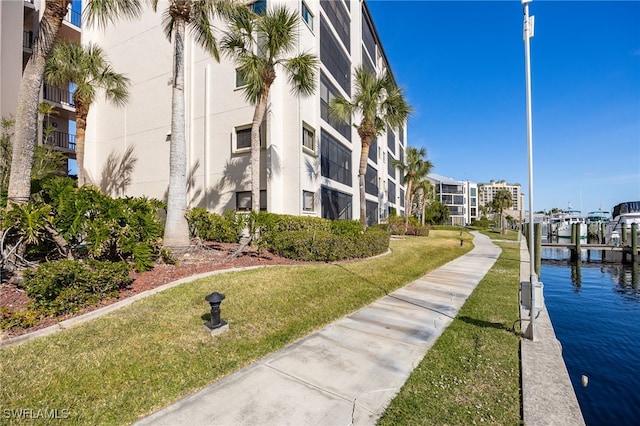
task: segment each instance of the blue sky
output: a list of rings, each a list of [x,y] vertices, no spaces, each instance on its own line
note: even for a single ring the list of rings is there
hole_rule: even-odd
[[[523,9],[519,0],[491,1],[411,1],[369,0],[368,4],[393,72],[415,110],[408,127],[409,145],[427,148],[429,158],[435,165],[434,172],[454,179],[487,182],[492,179],[522,184],[527,209],[529,193],[526,127],[524,45],[522,34]],[[640,1],[559,1],[535,0],[529,4],[530,15],[535,15],[535,31],[531,44],[534,186],[534,210],[573,207],[586,212],[600,208],[609,212],[616,203],[640,199]]]

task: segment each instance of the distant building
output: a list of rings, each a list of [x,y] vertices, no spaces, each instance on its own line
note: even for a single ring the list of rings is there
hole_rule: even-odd
[[[479,194],[479,206],[486,206],[492,202],[495,194],[501,189],[505,189],[512,194],[513,207],[509,210],[519,211],[517,212],[523,211],[524,201],[524,196],[521,191],[521,187],[519,183],[507,183],[505,180],[497,181],[492,180],[488,183],[482,183],[478,184]]]
[[[521,191],[521,187],[519,183],[507,183],[505,180],[497,181],[492,180],[488,183],[482,183],[478,184],[479,194],[479,209],[490,204],[493,200],[495,194],[501,189],[505,189],[511,193],[513,205],[511,208],[504,211],[505,218],[509,216],[519,221],[522,221],[524,212],[524,195]]]
[[[443,204],[448,207],[450,215],[448,225],[464,226],[470,224],[470,222],[478,217],[478,184],[467,181],[459,181],[436,174],[430,174],[426,176],[434,186],[436,198]]]

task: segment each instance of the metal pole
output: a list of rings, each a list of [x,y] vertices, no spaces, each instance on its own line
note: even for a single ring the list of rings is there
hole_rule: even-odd
[[[532,115],[531,98],[530,53],[530,39],[533,35],[533,20],[529,16],[528,3],[533,0],[522,0],[524,11],[524,21],[523,30],[525,50],[526,93],[527,134],[528,153],[529,207],[529,242],[530,264],[530,288],[531,294],[530,321],[528,338],[535,340],[536,331],[535,322],[536,312],[535,289],[535,283],[537,283],[537,277],[535,271],[535,245],[533,219],[533,202],[534,198],[533,193],[533,159],[532,136]]]

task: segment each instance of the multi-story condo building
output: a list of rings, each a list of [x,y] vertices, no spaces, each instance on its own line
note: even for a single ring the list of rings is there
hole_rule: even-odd
[[[426,175],[430,182],[434,185],[436,198],[449,209],[449,225],[465,226],[478,217],[477,191],[478,192],[477,184],[467,181],[459,181],[436,174],[432,174]]]
[[[22,73],[33,50],[33,45],[45,7],[45,0],[13,0],[0,2],[0,112],[2,117],[7,119],[15,115],[17,110],[18,94]],[[45,142],[66,154],[69,159],[75,159],[75,110],[72,98],[71,87],[56,87],[44,84],[41,93],[41,101],[54,106],[52,113],[41,117],[38,143]],[[58,39],[81,42],[81,1],[75,0],[70,4],[68,13],[59,32]]]
[[[316,94],[306,97],[293,96],[284,71],[280,69],[271,90],[268,108],[262,129],[261,178],[261,208],[276,213],[319,216],[332,219],[357,219],[359,215],[358,167],[362,144],[352,123],[337,122],[330,116],[328,106],[331,99],[339,95],[348,98],[354,94],[352,79],[354,69],[361,64],[378,72],[391,69],[365,1],[347,0],[307,0],[301,1],[267,0],[274,3],[283,3],[300,14],[298,51],[315,53],[320,61]],[[83,42],[95,42],[102,46],[115,70],[131,80],[130,98],[126,107],[118,108],[101,101],[93,105],[88,119],[85,166],[89,179],[104,191],[116,195],[165,197],[168,188],[171,105],[172,46],[162,32],[162,12],[148,10],[136,21],[123,21],[105,30],[85,27],[82,34]],[[248,210],[251,205],[250,164],[250,128],[254,107],[245,101],[234,64],[224,58],[217,62],[196,45],[187,33],[185,53],[186,130],[189,186],[188,207],[204,207],[211,211]],[[390,128],[370,147],[365,185],[368,219],[371,224],[385,219],[390,211],[404,212],[404,189],[400,172],[392,166],[392,159],[403,159],[407,141],[406,126],[395,129]]]
[[[507,183],[505,180],[497,181],[492,180],[488,183],[482,183],[478,184],[479,194],[479,206],[485,206],[492,202],[494,196],[500,189],[505,189],[511,193],[513,198],[513,205],[510,210],[518,212],[523,211],[524,199],[524,195],[521,191],[521,187],[519,183]]]

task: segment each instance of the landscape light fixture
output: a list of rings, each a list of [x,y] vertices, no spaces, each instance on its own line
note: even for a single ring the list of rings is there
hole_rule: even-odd
[[[205,297],[205,301],[209,302],[211,308],[210,321],[204,323],[206,329],[212,332],[222,328],[228,324],[220,318],[220,308],[221,302],[225,299],[225,295],[217,292],[214,292]]]

